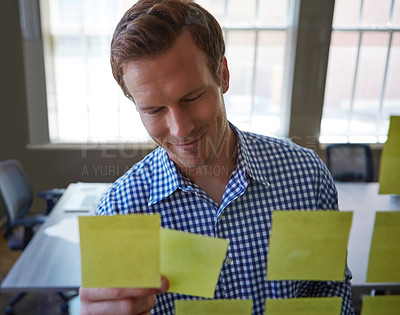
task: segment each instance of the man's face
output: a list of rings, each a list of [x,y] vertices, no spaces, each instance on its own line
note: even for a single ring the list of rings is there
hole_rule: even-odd
[[[227,121],[223,95],[228,90],[229,84],[229,74],[225,58],[223,62],[222,83],[217,82],[214,76],[209,69],[205,53],[196,46],[188,32],[184,31],[177,39],[172,48],[165,53],[152,59],[128,62],[124,67],[124,82],[130,94],[134,99],[143,124],[153,140],[166,150],[171,158],[179,167],[188,168],[198,167],[209,164],[215,157],[216,151],[220,146],[227,127]]]

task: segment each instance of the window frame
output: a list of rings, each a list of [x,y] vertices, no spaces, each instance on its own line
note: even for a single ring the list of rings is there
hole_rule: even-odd
[[[395,0],[391,0],[388,20],[389,26],[377,26],[373,25],[369,27],[363,26],[362,22],[364,6],[364,0],[361,0],[358,15],[357,25],[344,27],[345,26],[335,26],[332,22],[332,29],[331,34],[343,32],[344,33],[353,33],[357,34],[357,41],[355,63],[355,68],[352,80],[351,93],[348,116],[347,120],[348,124],[347,129],[345,134],[339,136],[331,135],[324,135],[320,138],[327,138],[322,144],[327,145],[333,143],[355,143],[361,141],[353,139],[359,139],[366,138],[370,139],[375,138],[375,142],[367,141],[362,141],[362,143],[366,143],[378,147],[382,147],[387,137],[377,134],[373,135],[359,136],[351,134],[351,123],[354,112],[354,104],[356,100],[357,81],[358,77],[360,60],[360,54],[362,46],[363,36],[374,33],[384,33],[388,35],[389,39],[388,39],[384,70],[383,71],[383,78],[382,85],[380,89],[379,101],[376,125],[376,130],[379,130],[382,123],[382,115],[385,99],[385,95],[387,83],[388,70],[391,54],[393,34],[397,33],[400,34],[400,27],[394,27],[391,25],[394,12]],[[338,137],[343,140],[339,142]]]
[[[320,124],[322,114],[323,98],[326,76],[326,72],[333,12],[334,0],[327,0],[322,3],[318,0],[289,0],[290,5],[296,6],[293,11],[295,15],[293,24],[288,38],[292,43],[293,48],[288,50],[286,58],[291,58],[285,74],[288,79],[284,81],[286,92],[283,96],[284,111],[286,111],[286,120],[282,121],[283,127],[281,136],[290,138],[297,143],[317,150]],[[44,61],[43,50],[48,48],[43,47],[42,38],[28,38],[24,36],[23,41],[25,77],[26,81],[34,81],[35,87],[28,86],[33,83],[26,82],[26,94],[28,110],[29,138],[29,148],[67,148],[71,149],[98,148],[100,144],[86,143],[70,143],[58,144],[50,143],[49,134],[49,125],[47,111],[47,103],[46,90],[46,79],[44,71]],[[40,11],[39,0],[19,0],[20,9],[27,14],[20,14],[22,33],[29,29],[27,25],[27,15],[35,13],[31,19],[31,25],[40,25]],[[317,70],[312,75],[306,67],[302,66],[302,62],[310,62],[309,57],[310,53],[318,58]],[[123,145],[130,145],[134,148],[155,148],[155,143],[127,143]],[[315,41],[315,34],[319,34],[321,41],[311,46],[305,44]],[[311,91],[315,86],[315,82],[319,82],[317,94]],[[120,146],[120,143],[113,142],[100,145]],[[31,10],[30,6],[36,7],[38,10]],[[316,44],[319,48],[315,51]]]

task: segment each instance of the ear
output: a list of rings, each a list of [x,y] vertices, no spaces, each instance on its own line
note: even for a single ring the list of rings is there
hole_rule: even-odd
[[[229,77],[230,77],[228,68],[227,61],[226,57],[223,57],[222,63],[221,76],[221,81],[222,89],[223,93],[226,93],[228,91],[229,87]]]

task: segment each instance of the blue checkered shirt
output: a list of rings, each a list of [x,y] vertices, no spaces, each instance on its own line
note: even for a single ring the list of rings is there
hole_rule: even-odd
[[[229,179],[220,206],[195,184],[180,173],[163,148],[157,148],[140,162],[136,164],[113,185],[103,198],[97,209],[97,215],[109,215],[135,213],[160,213],[162,227],[211,236],[230,240],[227,256],[221,270],[214,298],[219,299],[253,299],[253,315],[264,314],[265,300],[282,298],[343,296],[342,314],[354,314],[351,297],[350,272],[346,267],[344,282],[320,281],[266,281],[268,245],[271,226],[271,215],[273,210],[314,209],[337,209],[337,193],[329,171],[314,151],[300,147],[291,142],[240,131],[232,125],[231,126],[238,136],[238,154],[237,163]],[[158,296],[156,305],[151,314],[174,314],[174,299],[196,299],[196,297],[167,293]]]

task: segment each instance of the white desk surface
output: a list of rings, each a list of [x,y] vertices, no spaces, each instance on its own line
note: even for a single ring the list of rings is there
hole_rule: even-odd
[[[376,211],[400,211],[400,197],[392,195],[378,195],[379,183],[335,183],[338,191],[339,207],[340,211],[353,211],[353,217],[348,246],[348,265],[353,275],[352,284],[353,288],[361,287],[365,288],[386,289],[393,287],[400,288],[400,284],[391,284],[387,283],[383,284],[374,284],[366,283],[366,278],[369,256],[370,246],[374,227]]]
[[[107,183],[100,184],[96,183],[80,183],[70,185],[55,207],[46,221],[41,227],[1,284],[1,290],[8,291],[62,291],[79,288],[81,281],[80,251],[79,244],[57,237],[48,236],[44,230],[66,218],[75,218],[79,215],[88,215],[88,213],[70,212],[65,212],[64,207],[70,198],[82,187],[105,190],[111,185]],[[389,195],[378,195],[379,183],[337,183],[339,202],[339,208],[343,211],[354,211],[348,247],[348,265],[353,274],[352,287],[384,289],[394,287],[399,288],[400,284],[366,284],[365,281],[375,216],[375,212],[387,210],[400,211],[400,197]]]
[[[80,244],[58,237],[50,236],[44,231],[49,227],[53,226],[61,221],[65,218],[75,218],[82,215],[90,215],[91,213],[87,211],[75,212],[68,212],[64,211],[64,206],[70,204],[71,196],[75,196],[83,194],[96,194],[97,196],[90,207],[94,210],[101,196],[110,185],[109,183],[71,183],[57,203],[44,223],[35,234],[31,241],[22,253],[14,265],[1,284],[1,291],[65,291],[78,288],[81,283]]]

